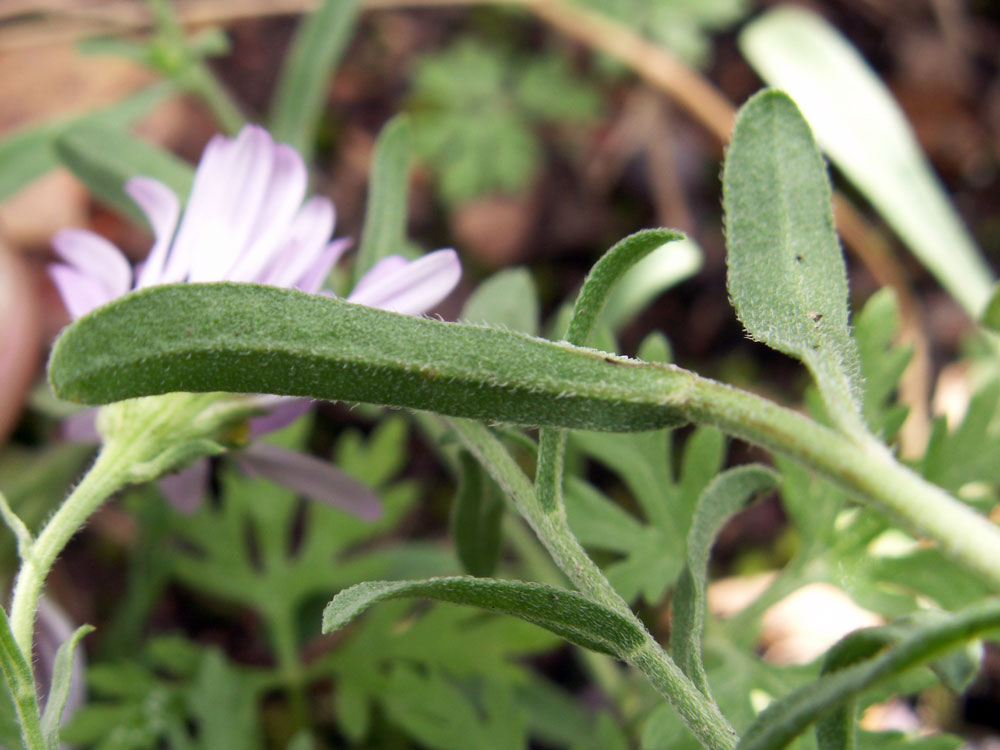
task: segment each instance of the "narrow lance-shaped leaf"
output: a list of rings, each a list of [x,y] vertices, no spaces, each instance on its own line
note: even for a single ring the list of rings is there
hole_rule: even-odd
[[[59,164],[54,145],[55,140],[64,132],[85,123],[100,123],[110,126],[125,126],[147,112],[157,103],[174,90],[172,84],[160,84],[148,88],[122,100],[110,108],[68,120],[51,121],[27,127],[0,140],[0,200],[3,200]]]
[[[327,633],[342,627],[375,603],[390,599],[418,597],[472,606],[515,616],[540,626],[580,646],[619,657],[627,655],[643,643],[646,635],[635,622],[575,592],[537,583],[465,577],[449,577],[415,581],[389,581],[360,583],[341,592],[325,607],[322,631]]]
[[[463,451],[460,455],[461,474],[459,490],[456,495],[452,512],[452,527],[458,556],[465,570],[475,576],[488,576],[493,574],[499,559],[501,548],[501,525],[504,507],[502,492],[470,454]]]
[[[924,627],[944,622],[951,616],[935,610],[925,610],[902,618],[886,626],[867,628],[848,634],[827,651],[820,674],[829,674],[871,658],[887,647],[896,643]],[[819,750],[852,750],[856,747],[857,709],[859,695],[855,695],[822,717],[816,724],[816,734]],[[981,648],[975,648],[950,652],[932,662],[929,666],[939,677],[944,685],[957,694],[966,688],[978,671],[982,656]]]
[[[762,465],[749,465],[731,469],[716,476],[700,495],[694,514],[687,542],[686,565],[679,578],[673,599],[670,647],[673,658],[685,673],[706,696],[711,695],[702,659],[701,641],[704,627],[705,595],[708,562],[713,542],[725,523],[757,493],[773,488],[778,483],[778,474]]]
[[[83,625],[76,629],[69,638],[60,645],[57,651],[53,665],[52,680],[41,721],[42,732],[49,747],[55,750],[59,747],[59,732],[62,716],[70,690],[75,652],[80,640],[86,635],[94,630],[93,626]]]
[[[409,121],[405,115],[398,115],[383,127],[376,144],[370,176],[366,211],[360,247],[353,267],[352,276],[355,283],[380,260],[389,255],[402,253],[406,242],[407,202],[411,152],[411,138]]]
[[[865,690],[908,669],[934,660],[980,634],[1000,626],[1000,600],[990,599],[953,614],[942,613],[931,622],[916,628],[894,645],[872,658],[826,675],[772,703],[759,715],[740,740],[737,750],[777,750],[786,746],[812,723]]]
[[[33,748],[44,746],[37,702],[35,683],[31,669],[14,638],[6,612],[0,606],[0,668],[3,674],[6,688],[12,700],[25,746]]]
[[[316,131],[321,117],[327,84],[351,37],[361,0],[323,0],[320,6],[301,22],[281,72],[270,120],[270,130],[277,141],[291,144],[308,162],[313,153]]]
[[[784,5],[765,13],[743,30],[739,42],[744,55],[766,82],[789,92],[802,109],[824,151],[855,186],[870,201],[914,253],[972,317],[980,315],[989,297],[993,275],[918,145],[916,137],[891,93],[857,52],[829,23],[803,8]]]
[[[532,274],[525,268],[514,268],[499,271],[480,283],[464,305],[461,316],[463,320],[475,324],[486,324],[534,335],[538,333],[540,312],[536,287]]]
[[[833,225],[830,187],[825,167],[808,126],[792,100],[780,91],[763,91],[750,99],[739,112],[724,167],[723,182],[728,254],[728,286],[736,312],[753,338],[802,361],[812,372],[832,418],[844,432],[857,435],[865,432],[860,406],[861,390],[857,350],[848,327],[847,282],[843,256]]]
[[[249,284],[218,283],[166,285],[140,290],[92,312],[67,328],[53,349],[49,375],[56,391],[63,398],[96,404],[178,390],[270,393],[428,409],[444,414],[533,425],[550,425],[621,431],[652,429],[685,421],[671,402],[671,394],[687,385],[694,376],[673,366],[641,362],[495,329],[417,318],[296,291]]]
[[[574,306],[565,339],[575,345],[586,345],[611,292],[615,285],[629,270],[655,250],[672,241],[683,239],[682,233],[667,230],[645,230],[626,237],[607,251],[592,268],[585,280]],[[561,488],[566,435],[562,432],[543,429],[540,435],[536,490],[543,508],[551,509],[561,504]]]
[[[190,165],[155,144],[140,139],[121,129],[95,123],[89,123],[67,130],[56,142],[56,150],[60,158],[98,199],[125,215],[144,223],[146,219],[136,204],[124,191],[125,182],[136,176],[152,177],[163,182],[183,199],[189,193],[195,172]]]

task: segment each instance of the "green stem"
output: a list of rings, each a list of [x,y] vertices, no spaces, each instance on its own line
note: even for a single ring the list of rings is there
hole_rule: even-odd
[[[128,483],[128,470],[132,464],[136,445],[119,442],[104,445],[95,463],[63,504],[51,518],[25,555],[16,579],[10,613],[11,628],[16,642],[24,657],[30,661],[33,647],[34,622],[41,590],[55,560],[71,538],[105,499]],[[143,448],[139,445],[139,455]]]
[[[289,696],[289,703],[295,728],[297,730],[308,727],[309,723],[307,704],[304,683],[305,674],[299,653],[292,614],[284,606],[276,610],[265,612],[279,671],[285,689]]]
[[[692,374],[689,387],[670,397],[671,401],[695,423],[714,425],[730,434],[785,455],[822,474],[854,495],[870,502],[903,528],[936,541],[946,556],[980,575],[1000,591],[1000,529],[978,513],[896,461],[886,447],[873,438],[851,438],[757,396]]]
[[[646,641],[636,652],[621,655],[624,660],[644,673],[654,686],[674,707],[692,732],[704,746],[713,750],[729,750],[736,745],[737,736],[715,703],[698,690],[663,650],[607,580],[600,569],[586,553],[568,527],[564,508],[560,505],[543,507],[536,495],[533,485],[503,446],[483,424],[466,420],[452,419],[452,426],[468,450],[475,455],[514,501],[523,516],[557,564],[579,590],[595,601],[629,618],[648,634]]]
[[[210,108],[222,127],[228,134],[233,135],[240,131],[246,121],[245,116],[231,95],[203,60],[192,60],[185,83],[189,91],[201,98]]]

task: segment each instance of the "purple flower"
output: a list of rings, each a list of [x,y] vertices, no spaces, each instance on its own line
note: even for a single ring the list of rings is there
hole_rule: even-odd
[[[128,180],[124,189],[145,214],[155,239],[146,261],[133,271],[126,257],[111,242],[92,232],[78,229],[62,230],[51,242],[62,263],[52,265],[49,272],[73,319],[135,289],[166,283],[228,281],[253,282],[317,293],[334,265],[349,244],[348,239],[331,240],[336,215],[332,202],[318,195],[305,200],[308,175],[303,159],[291,146],[275,143],[266,129],[248,124],[234,140],[217,135],[207,144],[195,174],[192,189],[182,217],[178,198],[166,185],[145,176]],[[348,297],[349,301],[406,314],[423,314],[439,303],[457,284],[461,271],[455,251],[445,248],[412,261],[400,256],[385,257],[365,274]],[[241,452],[236,462],[248,473],[266,475],[312,497],[325,500],[366,517],[378,515],[379,505],[371,492],[326,462],[270,447],[263,452],[253,447]],[[252,436],[283,427],[309,408],[309,400],[260,395],[255,404],[270,413],[251,420]],[[208,469],[203,461],[162,483],[179,509],[193,510],[200,499]],[[69,425],[81,438],[97,434],[85,416]]]
[[[53,247],[63,262],[50,266],[51,275],[71,315],[76,318],[134,289],[174,282],[246,281],[318,293],[331,268],[349,244],[345,239],[330,241],[336,219],[331,201],[318,195],[304,201],[307,179],[306,166],[293,147],[275,143],[266,129],[248,124],[234,140],[216,135],[207,145],[197,169],[187,207],[181,219],[179,200],[167,186],[147,176],[130,179],[124,189],[146,215],[156,240],[145,262],[133,273],[127,259],[112,243],[91,231],[76,229],[62,230],[53,239]],[[433,308],[453,289],[462,273],[454,250],[439,250],[412,262],[400,256],[385,257],[360,280],[348,300],[401,313],[418,314]]]

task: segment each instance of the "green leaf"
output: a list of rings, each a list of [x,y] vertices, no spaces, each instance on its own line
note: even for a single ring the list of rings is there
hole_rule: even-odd
[[[360,4],[360,0],[325,0],[318,8],[301,22],[280,74],[270,119],[270,130],[276,140],[292,145],[307,162],[311,159],[315,143],[316,131],[321,118],[329,80],[335,67],[345,51],[354,28]]]
[[[56,344],[50,364],[50,378],[57,393],[65,399],[105,402],[175,390],[273,393],[431,409],[440,413],[521,423],[622,430],[644,430],[682,422],[668,395],[692,376],[679,370],[546,341],[511,332],[400,315],[321,296],[257,285],[224,283],[157,286],[117,300],[72,324]]]
[[[465,570],[472,575],[480,577],[493,575],[501,553],[501,526],[504,508],[502,491],[469,453],[462,452],[460,456],[461,472],[460,486],[455,498],[452,514],[452,528],[458,555]]]
[[[190,165],[154,144],[137,138],[121,129],[95,123],[89,123],[67,130],[56,141],[56,150],[62,163],[71,169],[97,198],[123,214],[145,224],[145,216],[124,190],[125,183],[132,177],[141,176],[152,177],[166,184],[183,201],[190,191],[194,172]]]
[[[876,434],[887,442],[894,438],[905,419],[909,408],[894,401],[894,397],[901,378],[912,357],[912,347],[895,345],[894,341],[899,327],[899,318],[896,300],[891,288],[883,288],[870,297],[862,309],[854,318],[854,334],[858,347],[864,384],[863,412],[866,420]]]
[[[552,121],[565,122],[591,119],[596,111],[596,97],[583,79],[570,75],[562,56],[516,55],[465,37],[444,50],[421,58],[414,77],[411,104],[418,152],[436,174],[443,199],[454,206],[491,193],[517,193],[527,188],[542,162],[543,149],[536,131],[539,125]]]
[[[57,120],[29,126],[10,135],[0,141],[0,202],[48,171],[57,167],[59,163],[54,147],[55,141],[64,133],[86,123],[124,127],[140,117],[174,90],[173,85],[161,84],[145,89],[125,99],[108,109],[66,120]]]
[[[572,344],[587,346],[589,337],[615,284],[630,270],[654,251],[669,243],[683,239],[684,235],[675,231],[663,229],[642,230],[621,240],[606,252],[590,270],[577,297],[566,338]]]
[[[811,370],[833,420],[847,434],[861,434],[865,430],[860,412],[861,388],[857,349],[848,328],[847,281],[843,256],[833,225],[830,188],[824,165],[808,127],[792,100],[779,91],[764,91],[751,98],[740,110],[724,165],[723,182],[728,252],[728,286],[734,306],[751,337],[800,360]]]
[[[674,583],[684,564],[684,547],[695,506],[701,493],[722,467],[726,441],[717,429],[699,426],[688,438],[683,448],[679,467],[672,467],[673,436],[666,431],[619,435],[582,432],[572,433],[569,441],[570,451],[578,450],[618,475],[642,512],[644,523],[606,496],[579,480],[571,478],[567,481],[566,503],[570,526],[588,548],[614,552],[621,557],[604,565],[604,572],[621,596],[628,602],[640,594],[651,606],[660,603],[669,587]]]
[[[1000,463],[995,459],[1000,448],[1000,432],[994,424],[994,418],[1000,407],[1000,380],[991,380],[973,394],[961,423],[949,432],[946,419],[942,416],[934,420],[925,455],[921,463],[921,471],[928,480],[953,492],[971,482],[981,481],[1000,483]]]
[[[83,625],[76,629],[70,637],[59,646],[53,663],[51,683],[40,725],[45,741],[52,750],[59,748],[59,735],[63,711],[69,694],[76,648],[83,637],[94,630],[93,626]]]
[[[342,627],[375,603],[389,599],[419,597],[467,605],[516,616],[546,629],[576,644],[596,651],[622,657],[644,642],[644,634],[633,621],[577,593],[541,584],[465,577],[445,577],[420,581],[370,582],[358,584],[341,592],[328,604],[323,616],[322,632],[327,633]]]
[[[957,301],[974,319],[982,313],[990,296],[993,274],[958,216],[891,93],[857,52],[832,26],[813,13],[799,7],[784,6],[769,11],[744,28],[739,41],[744,54],[765,81],[788,91],[800,106],[823,149]]]
[[[408,731],[421,745],[441,750],[519,750],[528,747],[525,707],[516,704],[512,686],[491,682],[487,683],[481,701],[475,701],[469,693],[436,670],[421,675],[413,666],[397,664],[390,675],[385,703],[390,718]]]
[[[707,567],[711,549],[716,537],[726,522],[746,504],[756,493],[772,489],[778,482],[778,474],[762,465],[748,465],[728,470],[715,477],[702,493],[695,509],[687,543],[686,565],[680,576],[673,598],[670,649],[675,662],[706,696],[711,695],[703,663],[701,642],[704,626]]]
[[[411,129],[406,115],[397,115],[384,126],[376,142],[370,178],[367,205],[360,246],[352,272],[354,284],[381,259],[393,254],[400,254],[406,245],[407,203],[411,153]]]
[[[981,316],[980,322],[985,327],[995,332],[1000,332],[1000,283],[992,288],[988,302]]]
[[[540,312],[536,287],[532,274],[525,268],[503,269],[479,284],[466,302],[461,315],[462,319],[474,324],[485,324],[534,335],[538,334]]]
[[[617,332],[659,295],[695,274],[702,268],[703,252],[694,240],[686,237],[670,242],[655,250],[638,262],[621,277],[609,294],[598,324],[603,324]]]
[[[0,670],[3,674],[7,692],[11,698],[21,731],[22,739],[26,747],[33,748],[45,747],[39,715],[34,677],[31,669],[14,639],[6,612],[0,606]]]
[[[774,750],[784,747],[811,724],[827,713],[867,689],[904,671],[942,656],[981,633],[994,629],[1000,625],[1000,601],[992,598],[954,614],[941,613],[930,622],[917,627],[891,647],[866,660],[831,673],[770,704],[743,735],[738,746],[739,750]]]

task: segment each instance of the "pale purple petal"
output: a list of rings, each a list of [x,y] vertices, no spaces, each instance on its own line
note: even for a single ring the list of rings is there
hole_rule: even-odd
[[[60,431],[63,438],[72,442],[98,443],[102,440],[96,426],[98,408],[91,408],[73,415],[63,420]]]
[[[343,238],[328,244],[321,255],[316,259],[312,267],[295,283],[295,288],[308,293],[317,293],[320,289],[334,265],[344,252],[353,242],[348,238]]]
[[[445,249],[428,254],[402,267],[383,267],[386,259],[371,269],[362,281],[374,274],[377,278],[364,284],[360,283],[347,299],[353,302],[405,314],[419,314],[431,309],[447,296],[459,281],[461,274],[461,268],[455,250]]]
[[[100,282],[112,298],[123,295],[131,290],[132,272],[128,261],[118,248],[106,239],[90,231],[78,229],[66,229],[58,232],[52,239],[52,245],[57,254],[68,264]]]
[[[195,174],[191,192],[167,262],[161,277],[163,283],[184,281],[189,277],[193,263],[200,253],[208,252],[216,243],[225,241],[225,233],[221,222],[217,217],[216,209],[223,196],[232,189],[230,182],[230,166],[235,143],[221,135],[211,137],[205,148]]]
[[[268,397],[261,397],[261,405],[270,407],[269,413],[249,420],[251,439],[286,427],[311,409],[314,403],[311,399],[291,397],[275,396],[265,401]]]
[[[359,279],[349,295],[349,299],[368,293],[369,289],[377,287],[381,280],[394,275],[407,267],[411,261],[400,255],[390,255],[380,260]]]
[[[94,309],[114,299],[116,295],[110,293],[103,282],[76,268],[61,264],[48,265],[48,272],[61,297],[66,308],[72,318],[77,319]]]
[[[280,143],[272,149],[272,171],[270,181],[259,211],[251,219],[253,228],[245,250],[238,261],[227,274],[228,279],[236,281],[259,281],[262,270],[268,267],[278,251],[283,246],[291,224],[303,202],[307,184],[307,169],[299,154],[289,146]]]
[[[210,465],[208,459],[199,459],[190,466],[176,473],[160,478],[159,483],[160,488],[172,506],[181,513],[188,514],[195,512],[201,505],[209,487],[209,477]]]
[[[316,196],[307,201],[300,209],[288,230],[286,236],[268,265],[257,278],[262,283],[283,287],[291,287],[311,268],[327,246],[335,224],[335,213],[332,203],[324,197]]]
[[[252,477],[265,477],[311,499],[331,505],[368,520],[374,520],[380,517],[382,510],[378,497],[373,491],[332,464],[314,457],[290,451],[264,443],[255,443],[234,454],[235,461],[242,471]]]
[[[125,186],[125,191],[143,211],[152,229],[155,241],[140,272],[137,272],[136,288],[148,286],[159,283],[165,267],[168,251],[177,225],[180,207],[177,196],[164,184],[154,179],[145,177],[137,177],[128,181]]]

